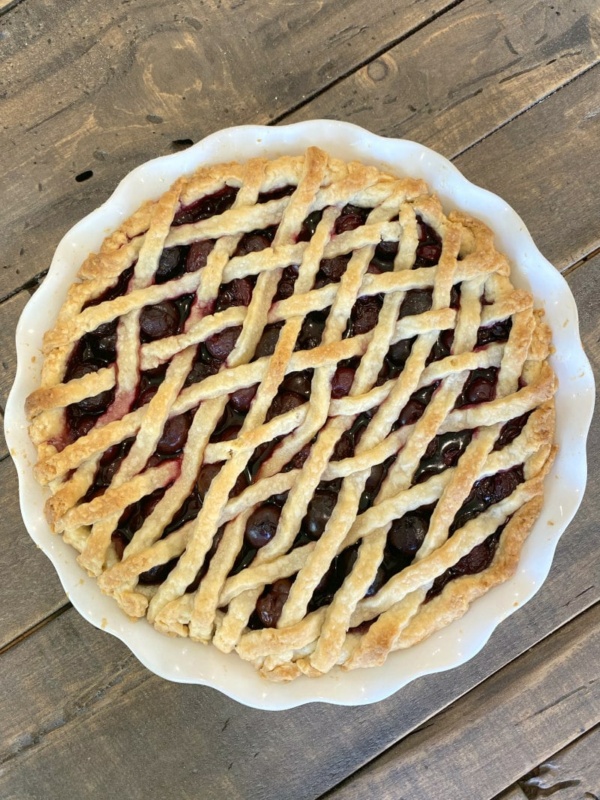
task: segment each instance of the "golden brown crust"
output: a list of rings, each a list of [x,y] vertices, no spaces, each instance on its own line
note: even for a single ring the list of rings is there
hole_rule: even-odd
[[[204,167],[188,178],[180,178],[160,199],[145,204],[85,260],[45,341],[41,386],[26,399],[31,436],[38,449],[37,479],[51,490],[45,512],[52,528],[80,551],[79,562],[132,618],[145,615],[162,632],[207,642],[252,662],[267,679],[281,681],[322,675],[338,664],[347,669],[380,665],[392,651],[412,646],[464,614],[472,601],[514,573],[524,542],[542,508],[543,479],[553,459],[555,377],[549,365],[551,333],[528,293],[511,286],[509,261],[495,249],[493,232],[463,212],[445,213],[422,181],[394,178],[360,163],[343,163],[314,147],[301,156]],[[381,570],[394,521],[418,509],[434,507],[415,559],[369,594]],[[251,513],[269,497],[288,492],[275,535],[245,570],[232,575]],[[117,320],[116,362],[65,381],[72,350],[82,337]],[[143,308],[191,294],[195,299],[184,329],[172,336],[140,344],[140,318]],[[477,482],[510,470],[523,470],[519,485],[455,531],[451,526]],[[293,547],[313,494],[322,481],[341,480],[336,505],[319,540]],[[162,282],[154,280],[162,250],[208,239],[217,241],[202,268]],[[232,325],[242,330],[221,371],[185,386],[199,346]],[[459,462],[421,482],[413,480],[430,444],[439,435],[472,431]],[[209,441],[232,392],[259,385],[238,437],[231,441]],[[293,582],[276,627],[250,631],[249,620],[264,589],[282,578]],[[310,401],[269,420],[267,413],[286,374],[312,369]],[[71,442],[66,425],[68,407],[111,391],[115,399],[87,434]],[[163,537],[164,531],[191,492],[203,465],[221,463],[196,518]],[[502,530],[492,561],[477,573],[451,579],[432,600],[429,590],[438,578],[488,540]],[[174,460],[148,465],[168,421],[185,413],[192,419],[184,451]],[[206,219],[172,225],[178,210],[227,187],[240,190],[229,209]],[[121,555],[113,540],[126,507],[159,490],[162,494]],[[357,554],[331,601],[310,611],[314,591],[349,546]],[[131,438],[135,440],[104,493],[88,499],[103,453]],[[347,337],[345,331],[357,298],[381,297],[379,316],[372,330]],[[495,396],[477,404],[458,402],[473,370],[494,370]],[[221,285],[250,277],[254,282],[250,304],[213,311]],[[330,308],[321,342],[311,350],[294,350],[306,315]],[[133,406],[141,373],[167,364],[166,378],[149,402],[137,409]],[[257,447],[282,439],[243,492],[229,496]],[[415,264],[424,224],[434,231],[444,244],[434,267]],[[413,339],[406,362],[395,379],[378,380],[389,347]],[[235,254],[245,233],[277,225],[272,245],[259,252]],[[359,360],[349,395],[332,397],[332,379],[340,361]],[[435,386],[420,418],[396,430],[396,420],[416,392]],[[359,504],[372,468],[394,459],[369,509],[359,513]],[[359,416],[368,412],[365,429],[352,455],[335,460],[335,449]],[[352,254],[339,283],[314,284],[322,261]],[[365,222],[354,229],[336,231],[336,222],[347,203],[370,209]],[[381,241],[399,243],[391,272],[371,268],[376,249]],[[252,360],[266,325],[281,325],[274,353]],[[293,264],[299,269],[292,296],[274,302],[282,271]],[[407,314],[400,311],[408,292],[430,292],[431,308]],[[478,346],[478,330],[509,320],[505,339]],[[453,330],[452,354],[429,361],[441,331]],[[505,422],[529,415],[508,445],[495,448]],[[126,292],[111,299],[101,299],[129,267],[133,272]],[[143,585],[140,576],[174,563],[166,578],[156,586]],[[309,241],[298,236],[305,219],[314,212],[323,212]],[[283,470],[297,453],[311,447],[302,469]],[[290,186],[294,193],[258,202],[259,195]],[[451,299],[460,285],[460,303]],[[201,573],[198,587],[186,592]]]

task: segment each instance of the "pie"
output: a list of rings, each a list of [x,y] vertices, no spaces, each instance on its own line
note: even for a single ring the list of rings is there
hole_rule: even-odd
[[[550,333],[530,294],[511,285],[508,260],[496,250],[491,229],[462,212],[445,212],[422,180],[394,177],[361,163],[345,163],[312,146],[301,156],[208,166],[178,180],[156,201],[146,203],[84,261],[52,328],[45,336],[42,385],[27,398],[30,433],[39,453],[35,476],[50,492],[45,511],[52,529],[79,551],[78,561],[131,618],[146,617],[158,630],[235,651],[272,681],[382,664],[392,650],[410,647],[465,613],[473,600],[514,573],[523,544],[542,508],[543,480],[553,459],[555,377],[549,363]]]

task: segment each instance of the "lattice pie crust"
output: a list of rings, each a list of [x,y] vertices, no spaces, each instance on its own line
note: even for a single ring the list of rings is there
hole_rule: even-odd
[[[463,213],[446,214],[421,180],[395,178],[360,163],[344,163],[310,147],[303,156],[209,166],[177,181],[158,201],[145,204],[85,260],[45,341],[42,385],[27,400],[31,436],[40,455],[35,476],[51,492],[45,510],[52,529],[78,550],[80,563],[132,618],[144,617],[160,631],[212,644],[252,662],[266,678],[280,680],[381,664],[391,651],[411,646],[463,614],[474,599],[511,575],[542,504],[542,484],[553,457],[555,377],[549,365],[550,334],[529,294],[512,286],[506,258],[496,251],[490,229]]]

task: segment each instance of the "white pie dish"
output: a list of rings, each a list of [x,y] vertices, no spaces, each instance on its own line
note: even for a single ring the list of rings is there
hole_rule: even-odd
[[[120,638],[147,668],[169,680],[208,685],[247,705],[265,709],[283,709],[314,701],[356,706],[384,699],[418,676],[459,666],[481,650],[497,625],[534,595],[548,574],[556,544],[580,504],[586,481],[585,443],[594,405],[594,380],[579,339],[576,305],[565,281],[536,248],[522,220],[502,199],[468,182],[448,160],[426,148],[410,141],[383,139],[351,124],[319,120],[282,127],[244,126],[217,132],[185,151],[148,162],[127,175],[107,202],[72,228],[58,245],[48,276],[24,309],[17,330],[17,375],[6,408],[4,433],[18,471],[21,509],[28,532],[53,563],[71,602],[88,621]],[[544,509],[524,547],[516,576],[477,600],[465,616],[417,646],[392,654],[383,667],[345,673],[337,670],[317,680],[302,678],[288,685],[268,683],[241,659],[184,639],[170,639],[158,633],[144,620],[133,624],[76,562],[76,552],[51,532],[42,513],[47,492],[35,482],[32,469],[37,454],[28,437],[24,408],[25,397],[39,385],[42,334],[51,327],[79,266],[89,252],[97,250],[105,236],[121,224],[143,201],[159,197],[178,175],[191,172],[201,164],[302,152],[311,143],[347,160],[357,159],[394,173],[422,177],[440,197],[446,211],[457,207],[483,220],[495,231],[497,248],[508,256],[513,268],[513,283],[532,292],[538,307],[544,307],[556,350],[550,361],[560,381],[556,401],[559,454],[547,479]],[[568,414],[576,397],[578,414]]]

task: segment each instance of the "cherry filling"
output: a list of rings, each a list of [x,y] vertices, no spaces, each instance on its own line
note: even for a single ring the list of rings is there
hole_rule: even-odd
[[[492,367],[485,369],[475,369],[469,375],[455,404],[455,408],[459,409],[467,406],[491,401],[495,398],[498,374],[498,368]]]
[[[437,381],[427,386],[422,388],[414,392],[401,412],[396,423],[392,426],[392,430],[397,430],[398,428],[416,423],[422,416],[433,395],[441,383]]]
[[[444,587],[452,580],[465,575],[476,574],[485,570],[492,562],[499,543],[502,527],[480,544],[476,546],[453,566],[436,578],[426,595],[425,602],[428,602],[443,591]]]
[[[296,187],[291,185],[285,185],[285,186],[266,192],[262,192],[258,195],[257,202],[258,204],[262,204],[274,200],[289,196],[294,193]]]
[[[419,243],[416,250],[416,259],[413,268],[431,267],[437,265],[442,251],[442,242],[440,237],[431,226],[424,222],[420,216],[417,216]]]
[[[452,432],[436,436],[429,444],[425,453],[421,459],[413,477],[413,484],[418,484],[441,472],[450,467],[455,466],[470,442],[473,434],[472,430]]]
[[[512,318],[508,318],[497,322],[487,327],[481,327],[478,329],[476,346],[481,347],[495,342],[502,343],[507,341],[512,327]]]
[[[297,242],[308,241],[314,236],[317,227],[323,216],[323,210],[319,210],[313,212],[307,216],[302,225],[297,238]]]
[[[186,206],[181,207],[175,214],[172,224],[173,227],[197,222],[221,214],[232,206],[237,195],[238,189],[234,187],[226,186],[223,189],[211,195],[206,196]]]

